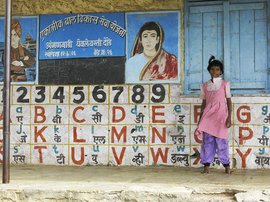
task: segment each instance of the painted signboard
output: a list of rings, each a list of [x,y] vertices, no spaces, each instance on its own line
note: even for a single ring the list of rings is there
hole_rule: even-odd
[[[78,14],[56,15],[40,15],[40,46],[39,59],[52,59],[75,58],[105,57],[124,56],[126,31],[124,21],[125,17],[124,13],[90,13],[86,14]]]

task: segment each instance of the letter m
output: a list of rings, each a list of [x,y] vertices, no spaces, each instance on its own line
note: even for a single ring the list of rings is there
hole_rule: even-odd
[[[115,126],[113,126],[112,129],[111,142],[114,143],[115,141],[115,135],[118,141],[119,142],[122,136],[124,136],[123,139],[123,143],[126,143],[127,130],[127,126],[122,127],[121,132],[120,130],[119,134]]]

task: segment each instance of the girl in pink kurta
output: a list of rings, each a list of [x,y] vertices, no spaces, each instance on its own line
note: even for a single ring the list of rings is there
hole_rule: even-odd
[[[221,75],[223,74],[224,70],[223,64],[213,56],[209,60],[208,70],[211,75],[211,80],[202,84],[201,89],[201,93],[200,98],[203,100],[201,108],[201,114],[197,129],[194,133],[202,138],[201,153],[200,152],[201,163],[204,164],[204,169],[202,173],[209,173],[209,165],[213,162],[216,152],[219,159],[225,168],[226,173],[231,173],[230,168],[229,150],[228,137],[228,129],[231,125],[231,105],[230,83],[226,81],[222,80]]]

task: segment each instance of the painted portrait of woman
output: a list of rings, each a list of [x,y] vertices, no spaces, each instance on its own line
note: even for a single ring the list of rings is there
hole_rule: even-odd
[[[163,28],[159,22],[155,21],[146,21],[140,28],[136,35],[131,51],[130,58],[126,62],[125,71],[126,83],[139,83],[164,82],[177,81],[179,73],[178,66],[178,60],[176,54],[171,53],[164,48],[163,44],[166,39],[166,35]],[[175,46],[178,46],[176,40]]]

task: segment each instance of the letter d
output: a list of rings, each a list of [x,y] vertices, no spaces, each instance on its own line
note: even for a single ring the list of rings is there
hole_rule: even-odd
[[[124,120],[125,116],[125,111],[123,107],[117,106],[113,106],[112,111],[112,122],[115,123],[122,122],[120,121]],[[116,116],[118,115],[119,117]]]
[[[137,114],[137,105],[135,105],[135,107],[131,109],[131,113],[133,114]]]

